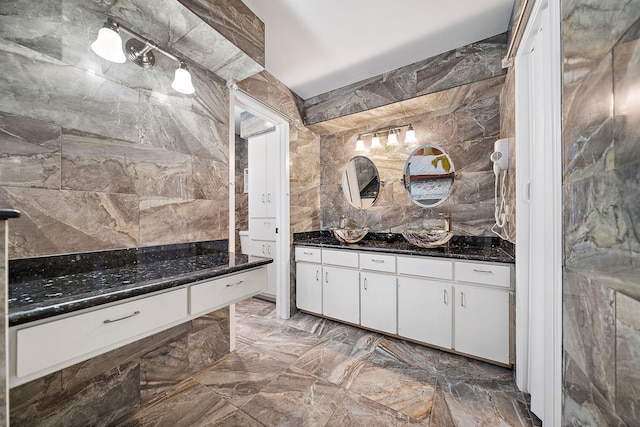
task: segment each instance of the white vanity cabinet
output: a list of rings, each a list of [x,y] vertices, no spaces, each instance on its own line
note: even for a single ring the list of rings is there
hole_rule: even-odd
[[[278,184],[279,160],[279,145],[277,132],[270,132],[249,138],[248,149],[249,191],[249,209],[251,217],[260,218],[275,218],[279,194]]]
[[[513,264],[508,264],[421,256],[399,255],[366,251],[326,249],[296,246],[297,304],[299,309],[429,345],[506,365],[512,363],[511,354],[512,330],[511,320],[513,285]]]

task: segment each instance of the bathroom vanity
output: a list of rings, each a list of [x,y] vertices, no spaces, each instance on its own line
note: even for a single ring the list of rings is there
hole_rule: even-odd
[[[264,291],[267,283],[267,266],[273,260],[232,253],[217,247],[214,242],[195,243],[12,260],[10,264],[9,299],[9,386],[14,387],[198,317]]]
[[[296,270],[296,301],[298,309],[313,314],[506,366],[513,364],[513,325],[514,260],[509,247],[502,246],[497,238],[454,238],[448,246],[430,249],[413,247],[401,239],[390,243],[372,236],[353,245],[341,245],[326,232],[294,234]]]

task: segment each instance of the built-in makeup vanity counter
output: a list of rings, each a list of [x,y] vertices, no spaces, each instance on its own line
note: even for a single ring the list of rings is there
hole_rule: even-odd
[[[294,233],[296,272],[296,304],[299,310],[361,327],[481,359],[502,365],[512,365],[513,329],[514,260],[512,245],[497,238],[454,236],[446,246],[428,249],[411,246],[402,236],[372,233],[356,244],[344,245],[335,240],[328,231]]]
[[[10,260],[9,267],[9,385],[13,387],[198,317],[264,291],[267,283],[266,266],[272,259],[229,253],[225,241],[204,242]]]

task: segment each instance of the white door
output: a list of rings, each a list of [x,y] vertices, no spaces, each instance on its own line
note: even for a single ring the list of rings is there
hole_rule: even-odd
[[[361,318],[361,325],[366,327],[393,334],[397,334],[396,299],[397,292],[396,287],[396,276],[376,273],[364,272],[360,274]]]
[[[318,264],[303,263],[299,262],[296,265],[296,304],[299,309],[319,314],[322,314],[322,267]]]
[[[454,349],[461,352],[506,364],[510,363],[509,356],[509,293],[504,291],[479,288],[471,286],[455,285],[454,334]]]
[[[360,323],[360,300],[359,271],[353,270],[323,266],[323,289],[322,298],[323,302],[322,307],[324,315],[333,318],[356,324]]]
[[[432,280],[398,277],[398,334],[402,336],[444,348],[451,348],[452,334],[452,288],[450,284]]]
[[[542,0],[535,3],[516,57],[516,199],[517,233],[516,258],[516,382],[522,390],[531,394],[531,410],[547,425],[560,425],[561,414],[562,330],[562,213],[561,206],[562,154],[560,132],[561,53],[560,46],[560,10],[558,2]]]

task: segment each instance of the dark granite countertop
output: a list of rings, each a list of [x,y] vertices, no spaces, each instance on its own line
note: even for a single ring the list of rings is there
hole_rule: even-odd
[[[385,233],[370,233],[362,240],[355,244],[343,244],[333,237],[330,232],[325,230],[301,233],[294,233],[294,245],[300,245],[340,249],[349,249],[361,251],[371,251],[395,254],[425,256],[508,263],[515,263],[514,250],[513,244],[498,238],[480,236],[476,237],[464,236],[455,236],[450,240],[448,245],[434,248],[420,248],[408,243],[400,233],[391,234]]]
[[[58,315],[150,293],[257,267],[274,262],[269,258],[256,257],[228,252],[225,240],[193,243],[52,256],[9,260],[9,325],[13,326]]]
[[[13,209],[0,209],[0,220],[6,220],[12,218],[18,218],[20,215],[20,211]]]

